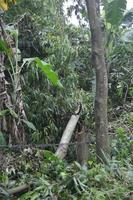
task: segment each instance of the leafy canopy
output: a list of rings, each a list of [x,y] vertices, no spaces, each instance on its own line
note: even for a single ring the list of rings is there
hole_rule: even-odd
[[[105,15],[106,21],[112,25],[113,26],[118,26],[120,23],[123,17],[123,14],[126,9],[126,7],[127,1],[125,0],[103,0],[103,3],[105,11]]]

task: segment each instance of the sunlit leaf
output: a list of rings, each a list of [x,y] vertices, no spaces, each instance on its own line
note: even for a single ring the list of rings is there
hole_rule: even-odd
[[[36,131],[36,128],[33,123],[32,123],[27,120],[22,119],[23,122],[31,129],[35,131]]]
[[[8,54],[10,51],[10,49],[5,41],[0,39],[0,52],[4,52]]]
[[[59,80],[57,73],[52,70],[52,65],[47,63],[43,61],[38,58],[35,59],[35,60],[37,64],[37,65],[45,74],[48,78],[53,84],[54,85],[58,85],[59,87],[63,87],[60,81]]]
[[[31,62],[35,61],[37,67],[41,69],[47,77],[52,83],[52,84],[61,88],[63,88],[63,86],[60,81],[57,73],[52,70],[52,65],[48,63],[45,62],[37,57],[35,58],[28,58],[27,60],[27,58],[23,60],[23,65],[26,63],[30,64]]]
[[[45,159],[48,160],[55,161],[59,159],[56,155],[51,152],[52,151],[45,150],[44,153]]]

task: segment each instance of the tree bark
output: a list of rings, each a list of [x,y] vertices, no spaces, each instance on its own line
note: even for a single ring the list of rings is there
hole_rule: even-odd
[[[4,64],[4,58],[5,56],[3,52],[0,52],[0,111],[7,109],[7,105],[9,105],[9,96],[7,92],[7,86],[5,78],[4,69],[5,71]],[[8,125],[7,120],[5,116],[4,116],[0,118],[0,131],[3,135],[3,133],[7,133],[8,131]],[[0,32],[0,39],[3,40],[3,32],[1,27]],[[0,23],[2,23],[1,20]]]
[[[84,169],[87,169],[88,151],[88,142],[89,136],[88,138],[88,133],[85,129],[84,126],[81,131],[77,134],[77,160]]]
[[[26,192],[30,189],[31,189],[32,186],[33,188],[33,184],[31,181],[30,183],[19,186],[11,189],[8,189],[7,192],[9,195],[10,196],[15,196]]]
[[[96,11],[98,16],[100,16],[100,0],[96,0]]]
[[[108,84],[107,69],[105,61],[105,56],[103,40],[101,26],[99,18],[99,16],[97,13],[96,4],[96,0],[86,0],[86,2],[88,14],[89,21],[91,34],[92,52],[92,64],[94,68],[95,66],[96,76],[96,86],[95,107],[95,118],[96,138],[96,149],[97,157],[98,161],[106,162],[106,157],[108,153],[109,148],[108,143],[108,127],[107,108],[108,88]]]

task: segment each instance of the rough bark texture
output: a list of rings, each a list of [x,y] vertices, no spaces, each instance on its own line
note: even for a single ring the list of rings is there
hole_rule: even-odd
[[[105,156],[107,153],[109,149],[108,148],[108,128],[107,107],[108,87],[107,67],[106,69],[105,58],[104,47],[102,35],[102,31],[101,29],[99,17],[98,18],[96,7],[96,0],[86,0],[87,9],[88,13],[90,28],[91,32],[92,48],[92,64],[96,71],[96,86],[95,107],[95,116],[96,136],[96,149],[98,161],[106,161]]]
[[[88,140],[89,136],[88,138],[88,133],[85,129],[84,126],[81,131],[77,134],[77,160],[83,168],[87,168],[88,152]]]
[[[96,9],[97,15],[100,15],[100,0],[96,0]]]

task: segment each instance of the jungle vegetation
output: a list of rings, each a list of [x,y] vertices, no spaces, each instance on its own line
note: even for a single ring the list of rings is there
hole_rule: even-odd
[[[67,0],[0,0],[0,199],[23,200],[65,200],[69,199],[78,200],[129,200],[133,199],[133,9],[126,11],[127,0],[73,0],[66,8]],[[73,14],[77,17],[78,25],[71,24],[71,20]]]

